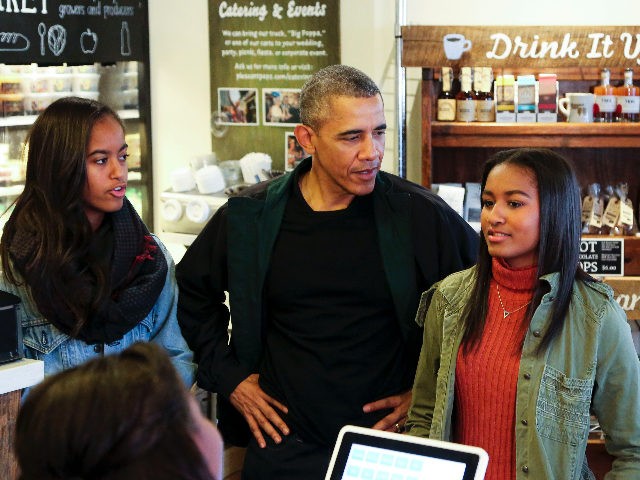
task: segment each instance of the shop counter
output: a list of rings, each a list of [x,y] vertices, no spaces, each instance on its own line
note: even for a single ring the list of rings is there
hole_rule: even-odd
[[[21,397],[21,390],[39,383],[44,377],[44,362],[38,360],[24,359],[6,364],[0,366],[0,479],[16,479],[17,467],[13,451],[14,430]]]

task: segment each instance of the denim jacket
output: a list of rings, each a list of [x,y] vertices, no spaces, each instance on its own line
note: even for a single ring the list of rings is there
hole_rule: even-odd
[[[84,341],[72,338],[58,329],[39,313],[25,286],[17,286],[7,281],[4,275],[0,275],[0,289],[17,295],[21,300],[18,309],[18,317],[22,326],[24,353],[25,357],[44,361],[44,375],[51,375],[63,370],[79,365],[94,357],[116,353],[139,341],[152,341],[163,347],[171,358],[173,364],[189,388],[194,382],[195,365],[191,362],[193,355],[181,334],[176,317],[178,291],[175,276],[175,264],[165,246],[154,236],[155,240],[160,247],[168,263],[168,271],[164,286],[155,304],[149,313],[140,323],[118,340],[109,344],[88,345]]]
[[[522,350],[516,396],[516,479],[555,479],[568,480],[593,478],[586,465],[585,455],[591,412],[596,415],[606,435],[605,446],[615,459],[607,479],[640,479],[640,367],[625,314],[613,298],[612,290],[603,283],[575,281],[568,316],[561,331],[541,355],[535,352],[549,321],[552,303],[558,287],[558,273],[542,277],[550,286],[550,292],[544,296],[530,323]],[[462,308],[468,301],[475,274],[475,267],[450,276],[423,294],[416,320],[424,325],[424,339],[413,391],[413,399],[407,423],[409,434],[451,441],[456,361],[463,331],[460,319]]]

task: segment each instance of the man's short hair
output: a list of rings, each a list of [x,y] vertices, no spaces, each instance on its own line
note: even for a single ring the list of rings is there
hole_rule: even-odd
[[[303,85],[300,96],[300,113],[301,123],[317,131],[329,117],[330,102],[332,98],[342,96],[346,97],[369,98],[381,94],[379,88],[371,78],[358,69],[345,65],[332,65],[318,71]]]

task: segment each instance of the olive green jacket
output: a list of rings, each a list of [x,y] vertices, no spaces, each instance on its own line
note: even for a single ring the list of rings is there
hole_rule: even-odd
[[[516,479],[549,479],[568,480],[593,478],[586,465],[585,453],[590,423],[590,410],[597,416],[606,436],[606,448],[615,458],[612,471],[606,479],[640,479],[640,366],[625,314],[613,298],[612,290],[604,283],[575,281],[568,316],[562,329],[543,354],[536,354],[536,350],[547,327],[559,279],[558,273],[542,277],[551,286],[533,316],[524,341],[517,384],[515,437],[516,441]],[[475,277],[474,267],[450,276],[423,294],[417,316],[418,323],[424,323],[424,337],[407,425],[410,434],[451,441],[456,361],[463,331],[460,319],[462,309],[468,300]]]

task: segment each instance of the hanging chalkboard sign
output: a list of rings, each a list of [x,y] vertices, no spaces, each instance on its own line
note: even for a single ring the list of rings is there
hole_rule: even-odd
[[[581,266],[584,271],[592,275],[601,276],[624,276],[624,240],[621,238],[601,237],[599,238],[582,238],[580,245],[579,261]]]
[[[148,21],[147,2],[135,0],[0,0],[0,63],[17,64],[34,63],[45,64],[59,64],[65,62],[71,64],[87,64],[97,62],[101,63],[132,60],[143,61],[148,44]]]

